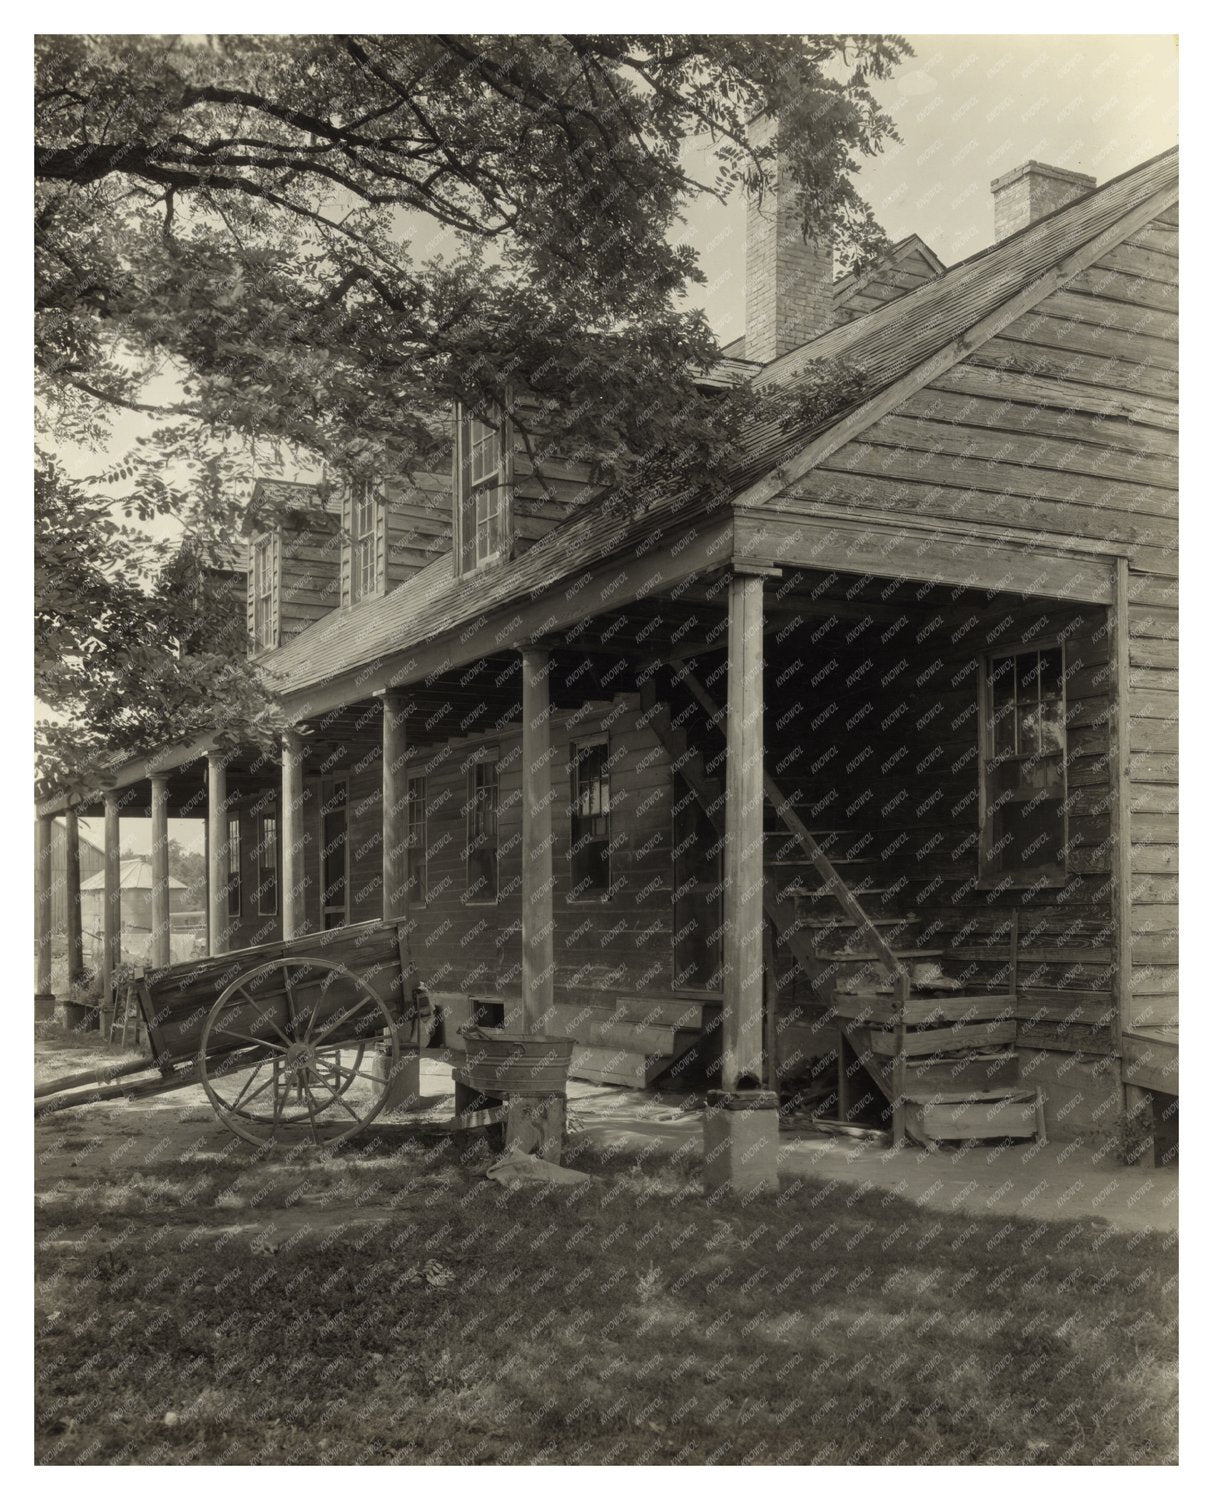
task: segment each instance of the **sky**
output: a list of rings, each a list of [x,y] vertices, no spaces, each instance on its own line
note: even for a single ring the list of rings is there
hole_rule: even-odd
[[[985,247],[993,241],[992,179],[1031,159],[1090,174],[1102,183],[1178,143],[1178,44],[1172,36],[936,36],[909,36],[915,52],[890,80],[873,91],[896,123],[903,142],[864,162],[856,181],[892,241],[916,232],[948,266]],[[691,207],[682,236],[696,247],[709,284],[689,300],[705,310],[722,344],[744,332],[744,204],[737,199],[724,206],[704,198]]]
[[[1178,44],[1172,36],[934,36],[910,36],[915,54],[875,93],[898,127],[903,142],[864,162],[856,180],[892,241],[916,232],[949,266],[993,242],[992,179],[1031,159],[1090,174],[1102,183],[1170,147],[1178,141]],[[737,198],[723,205],[705,196],[690,207],[679,237],[695,246],[708,281],[688,299],[704,308],[722,344],[744,332],[744,204]],[[201,848],[201,821],[172,820],[170,833],[189,848]],[[125,820],[122,842],[139,853],[151,839],[147,821]],[[112,452],[122,452],[141,425],[136,418],[116,432]],[[71,466],[76,472],[96,472],[97,455],[81,455]],[[100,838],[100,821],[89,836]]]

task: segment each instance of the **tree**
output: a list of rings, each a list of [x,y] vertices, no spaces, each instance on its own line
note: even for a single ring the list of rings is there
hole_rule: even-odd
[[[693,377],[719,355],[710,327],[681,297],[701,276],[693,250],[673,237],[681,210],[698,193],[761,192],[770,179],[777,143],[752,144],[746,122],[774,114],[809,233],[832,236],[844,267],[870,259],[885,239],[851,180],[859,160],[896,136],[870,89],[910,51],[899,37],[335,36],[185,38],[50,36],[37,43],[37,373],[52,439],[99,445],[115,412],[157,417],[156,430],[119,464],[131,519],[167,512],[185,518],[203,553],[235,526],[252,444],[263,466],[301,453],[341,474],[431,466],[442,448],[452,400],[483,411],[521,385],[546,402],[545,426],[627,499],[661,484],[720,483],[722,452],[739,442],[767,394],[744,389],[723,400],[701,394]],[[70,557],[52,546],[43,569],[67,619],[73,590],[99,588],[98,568],[113,582],[115,611],[130,603],[129,538],[101,528]],[[84,531],[107,512],[105,476],[70,494],[48,464],[44,499],[56,519],[67,505]],[[95,726],[130,749],[147,727],[122,725],[117,704]],[[704,182],[686,167],[693,141],[707,141],[714,171]],[[148,631],[116,628],[101,647],[148,648]],[[200,683],[160,662],[187,697]],[[156,609],[146,600],[131,617],[145,625]]]

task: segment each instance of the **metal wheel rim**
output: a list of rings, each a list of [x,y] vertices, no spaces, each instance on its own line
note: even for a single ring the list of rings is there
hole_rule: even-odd
[[[265,1049],[265,1055],[258,1056],[249,1049],[235,1049],[208,1061],[209,1042],[232,997],[255,980],[276,971],[283,971],[288,1012],[294,1009],[290,985],[284,974],[290,969],[326,969],[349,980],[364,996],[344,1019],[348,1020],[366,1005],[379,1012],[381,1026],[374,1028],[385,1033],[389,1078],[400,1058],[397,1026],[385,1002],[359,977],[345,966],[328,959],[287,957],[272,960],[240,975],[227,986],[209,1010],[200,1043],[199,1070],[202,1084],[217,1118],[235,1134],[253,1145],[275,1144],[284,1127],[291,1128],[307,1123],[312,1145],[332,1144],[349,1139],[374,1121],[386,1103],[387,1083],[361,1068],[368,1042],[345,1040],[329,1044],[334,1053],[358,1051],[353,1063],[339,1064],[324,1079],[313,1064],[295,1053],[290,1066],[304,1069],[308,1107],[289,1114],[278,1103],[279,1088],[278,1071],[291,1049],[309,1044],[312,1056],[325,1051],[324,1034],[341,1023],[326,1020],[317,1036],[311,1035],[317,1019],[313,1015],[303,1039],[295,1042],[270,1021],[280,1040],[256,1038],[256,1045]],[[219,1094],[215,1083],[252,1067],[255,1072],[233,1102]],[[370,1105],[358,1113],[345,1097],[359,1076],[375,1086]],[[327,1126],[322,1143],[315,1126],[322,1114],[340,1104],[351,1118],[339,1131]],[[247,1106],[272,1086],[274,1106],[269,1116]],[[252,1091],[251,1084],[269,1062],[272,1076]],[[296,1017],[290,1016],[287,1023],[293,1030]],[[321,1085],[317,1094],[311,1084]]]

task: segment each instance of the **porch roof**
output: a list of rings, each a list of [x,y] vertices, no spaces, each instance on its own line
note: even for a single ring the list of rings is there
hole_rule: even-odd
[[[423,650],[427,661],[448,647],[446,666],[522,643],[542,633],[534,609],[544,600],[579,598],[563,615],[578,619],[670,588],[693,571],[719,567],[734,559],[736,501],[756,502],[751,489],[840,423],[867,425],[861,408],[953,344],[1012,299],[1024,297],[1045,274],[1157,197],[1173,201],[1178,193],[1178,150],[1173,147],[947,270],[935,280],[817,338],[765,366],[729,359],[728,382],[746,377],[793,386],[813,360],[845,359],[865,375],[863,394],[825,421],[786,431],[774,424],[757,424],[733,464],[724,496],[684,491],[659,493],[640,506],[625,506],[609,493],[565,519],[519,559],[469,578],[454,578],[450,554],[442,555],[389,594],[330,612],[260,663],[273,689],[301,714],[309,713],[321,687],[327,704],[365,695],[388,682],[415,681],[409,657]],[[671,550],[673,543],[693,538],[698,545]]]
[[[1155,195],[1178,186],[1178,152],[1172,148],[948,270],[932,282],[823,335],[764,367],[751,366],[754,377],[792,386],[811,361],[843,357],[865,374],[863,397],[823,422],[787,432],[773,423],[754,429],[729,477],[734,496],[954,340],[1041,275]],[[457,634],[477,620],[570,585],[598,564],[652,551],[662,542],[689,533],[711,512],[727,521],[730,501],[685,491],[658,495],[639,509],[621,506],[608,495],[565,520],[520,559],[470,579],[454,578],[449,555],[444,554],[393,592],[320,619],[264,662],[275,690],[288,696]],[[721,565],[732,558],[731,543],[714,560]]]

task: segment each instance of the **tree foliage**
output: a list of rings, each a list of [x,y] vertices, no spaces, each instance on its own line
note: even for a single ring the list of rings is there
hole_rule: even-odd
[[[710,327],[682,295],[702,278],[693,249],[676,237],[680,214],[696,195],[762,191],[771,179],[777,143],[752,144],[746,125],[757,116],[776,116],[807,232],[832,238],[843,267],[866,262],[885,242],[852,179],[860,159],[896,137],[871,90],[910,50],[901,39],[867,36],[320,36],[192,38],[46,36],[37,43],[36,368],[52,440],[102,445],[116,413],[158,417],[155,433],[122,463],[133,520],[163,509],[188,518],[207,546],[231,534],[238,508],[232,466],[304,455],[339,472],[428,467],[437,461],[453,399],[485,411],[507,388],[524,386],[547,403],[546,423],[608,483],[637,493],[653,479],[654,454],[678,454],[680,484],[719,475],[719,452],[755,414],[753,391],[722,401],[699,392],[693,378],[719,355]],[[69,548],[53,548],[44,565],[60,594],[102,584]],[[116,593],[129,601],[126,538],[100,529],[92,540]],[[87,528],[109,489],[67,494],[60,475],[43,494]],[[74,609],[61,597],[45,628],[63,631]],[[696,143],[707,144],[707,180],[695,177]],[[151,603],[131,610],[135,636]]]

